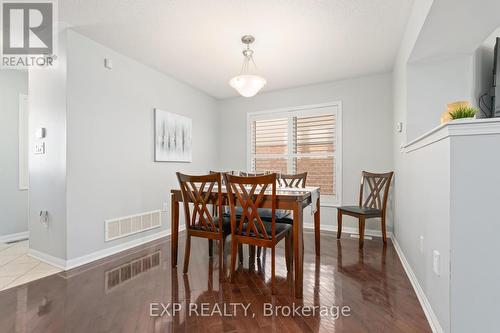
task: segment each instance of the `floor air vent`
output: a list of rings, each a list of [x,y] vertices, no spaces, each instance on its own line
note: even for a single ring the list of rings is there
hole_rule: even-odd
[[[105,241],[109,241],[125,237],[145,231],[153,229],[161,226],[161,210],[155,210],[157,211],[147,212],[130,216],[112,219],[105,221]]]

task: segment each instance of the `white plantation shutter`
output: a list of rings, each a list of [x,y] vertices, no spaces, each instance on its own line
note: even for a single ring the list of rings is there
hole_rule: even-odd
[[[335,195],[334,173],[335,131],[335,114],[296,117],[295,126],[296,149],[295,166],[294,172],[299,173],[304,172],[308,172],[307,181],[307,185],[318,186],[321,188],[321,193],[325,195]]]
[[[340,168],[338,161],[338,149],[340,137],[337,124],[339,117],[339,105],[332,106],[298,109],[292,111],[268,112],[261,114],[257,114],[249,116],[249,128],[250,132],[249,141],[249,165],[253,172],[270,171],[285,173],[295,173],[308,172],[307,186],[317,186],[321,188],[322,198],[328,202],[339,203],[338,179]]]
[[[288,149],[288,118],[277,118],[275,119],[271,119],[257,120],[252,122],[252,152],[254,156],[252,163],[252,170],[256,171],[265,170],[287,173]]]

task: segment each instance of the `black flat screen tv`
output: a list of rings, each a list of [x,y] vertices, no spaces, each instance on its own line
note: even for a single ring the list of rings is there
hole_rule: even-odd
[[[492,117],[500,117],[500,37],[497,37],[494,52],[493,85],[493,91],[494,95],[492,99]]]

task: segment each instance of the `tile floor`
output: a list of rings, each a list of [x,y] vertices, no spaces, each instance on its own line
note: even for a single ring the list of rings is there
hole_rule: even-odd
[[[28,255],[28,240],[8,244],[0,243],[0,290],[3,290],[57,273],[61,271],[61,269],[38,260]]]

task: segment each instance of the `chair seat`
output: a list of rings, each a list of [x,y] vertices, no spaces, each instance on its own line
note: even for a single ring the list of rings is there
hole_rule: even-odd
[[[272,214],[272,209],[270,208],[258,208],[258,213],[259,215],[262,219],[267,218],[271,218]],[[276,209],[275,212],[276,217],[282,219],[280,218],[285,218],[291,215],[291,211],[288,210]],[[236,216],[241,216],[242,214],[242,207],[238,206],[239,207],[235,207],[235,212]],[[225,214],[230,214],[229,208],[227,208],[225,212]]]
[[[382,211],[378,209],[364,207],[356,206],[341,206],[343,207],[338,207],[339,210],[346,212],[355,213],[353,214],[363,215],[367,217],[379,217],[382,215]]]
[[[277,224],[286,224],[293,225],[293,216],[291,216],[291,214],[286,215],[288,216],[282,217],[278,217],[278,215],[277,215],[275,220]],[[262,220],[266,222],[270,222],[272,221],[272,217],[270,216],[260,216]],[[236,215],[237,219],[237,220],[241,218],[241,215]],[[224,217],[228,217],[228,219],[230,215],[228,214],[224,214]]]
[[[291,228],[291,225],[280,223],[276,223],[275,230],[275,234],[276,238],[279,238]],[[270,222],[263,221],[266,232],[268,236],[268,239],[272,239],[272,223]],[[250,231],[250,236],[255,237],[254,231]],[[245,224],[244,229],[246,229],[246,225]],[[246,233],[242,233],[243,236]]]
[[[225,235],[230,234],[231,232],[231,224],[229,216],[224,215],[222,219],[222,230]],[[190,229],[207,231],[207,227],[198,221],[194,226],[192,225]],[[216,216],[214,219],[214,224],[215,224],[218,229],[219,227],[219,223],[220,219]],[[218,231],[218,230],[219,229],[215,230]]]
[[[277,224],[284,224],[293,225],[293,216],[291,216],[280,218],[277,216],[275,220]],[[263,220],[267,222],[271,222],[272,218],[268,217],[270,218],[263,218]]]

